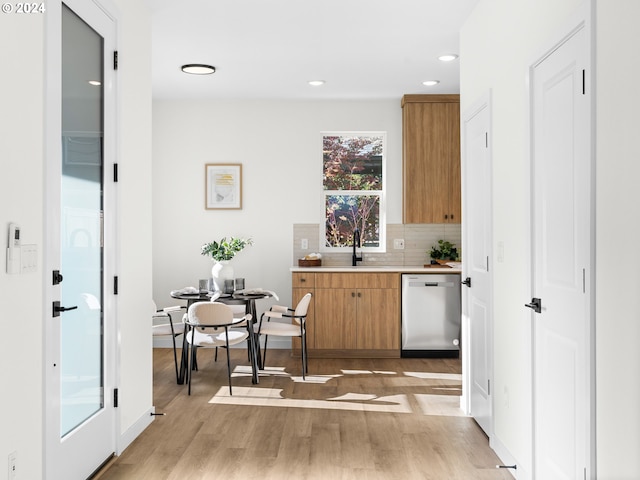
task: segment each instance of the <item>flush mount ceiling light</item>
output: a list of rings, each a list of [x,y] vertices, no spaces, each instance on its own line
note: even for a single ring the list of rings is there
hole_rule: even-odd
[[[197,75],[206,75],[213,74],[216,70],[214,66],[203,64],[186,64],[181,67],[181,70],[185,73]]]
[[[445,62],[447,62],[452,61],[458,58],[458,56],[459,55],[447,53],[449,54],[444,54],[439,56],[438,59],[439,60]]]
[[[441,82],[438,80],[429,80],[422,82],[423,85],[428,86],[433,86],[438,84]]]
[[[326,83],[325,82],[324,80],[312,80],[307,83],[312,86],[320,86]]]

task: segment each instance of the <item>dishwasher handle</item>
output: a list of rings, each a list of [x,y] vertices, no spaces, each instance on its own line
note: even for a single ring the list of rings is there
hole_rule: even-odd
[[[423,282],[416,281],[412,282],[409,282],[408,285],[410,287],[453,287],[455,286],[454,282]]]

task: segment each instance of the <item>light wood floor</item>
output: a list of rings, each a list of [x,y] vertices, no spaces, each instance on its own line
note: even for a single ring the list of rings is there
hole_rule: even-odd
[[[164,412],[117,458],[111,461],[97,476],[100,480],[297,479],[390,479],[478,480],[491,479],[513,479],[508,472],[495,468],[499,460],[490,449],[485,435],[471,418],[462,416],[458,408],[460,389],[460,362],[452,359],[310,359],[307,381],[301,382],[299,360],[283,350],[268,351],[267,365],[271,367],[256,386],[251,384],[245,350],[232,350],[233,396],[228,393],[224,350],[215,364],[210,349],[199,353],[200,370],[194,373],[191,397],[185,387],[176,385],[171,349],[154,349],[154,403],[157,412]]]

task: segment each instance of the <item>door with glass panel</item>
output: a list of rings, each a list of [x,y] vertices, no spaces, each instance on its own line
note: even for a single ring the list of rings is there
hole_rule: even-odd
[[[111,176],[108,167],[113,161],[113,76],[111,60],[113,50],[115,25],[113,19],[93,2],[70,0],[50,6],[48,12],[61,40],[59,54],[54,47],[49,52],[48,75],[56,76],[54,56],[59,63],[58,76],[50,79],[50,110],[59,111],[59,120],[48,118],[57,125],[48,127],[48,132],[58,131],[58,155],[52,153],[47,157],[49,213],[54,220],[49,221],[46,231],[51,242],[47,265],[51,270],[51,313],[45,341],[47,345],[46,471],[48,479],[85,479],[115,452],[114,367],[114,330],[113,291],[110,287],[113,232],[110,227],[113,221]]]

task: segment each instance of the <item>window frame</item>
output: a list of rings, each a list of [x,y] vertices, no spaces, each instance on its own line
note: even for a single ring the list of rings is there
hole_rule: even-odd
[[[321,131],[320,136],[320,155],[323,168],[320,181],[321,195],[321,216],[319,232],[320,253],[351,253],[353,248],[353,236],[348,246],[335,247],[326,245],[327,216],[326,211],[327,197],[336,196],[379,196],[378,234],[378,247],[359,247],[357,251],[365,253],[386,253],[386,197],[387,131]],[[381,170],[381,190],[325,190],[324,185],[324,138],[328,136],[357,137],[381,137],[382,141]]]

